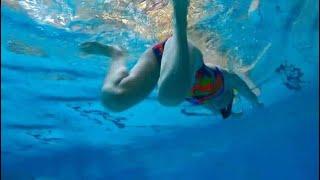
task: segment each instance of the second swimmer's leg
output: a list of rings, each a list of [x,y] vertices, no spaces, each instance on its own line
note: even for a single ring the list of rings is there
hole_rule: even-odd
[[[193,74],[190,65],[188,41],[186,27],[187,29],[187,16],[188,10],[189,0],[172,0],[173,7],[174,11],[174,23],[173,36],[167,42],[165,46],[164,52],[161,64],[160,77],[158,82],[159,90],[159,99],[160,103],[170,106],[176,105],[182,102],[186,96],[191,87],[192,83],[192,76]]]

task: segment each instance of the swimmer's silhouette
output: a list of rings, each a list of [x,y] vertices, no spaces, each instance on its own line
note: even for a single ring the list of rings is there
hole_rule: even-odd
[[[102,89],[102,101],[105,107],[116,112],[123,111],[131,107],[146,98],[156,85],[158,85],[158,99],[161,104],[168,106],[175,106],[186,100],[197,105],[203,105],[215,113],[217,112],[221,114],[224,119],[234,114],[232,111],[233,98],[235,97],[234,90],[236,90],[253,104],[259,106],[263,105],[259,102],[257,97],[243,80],[237,75],[217,66],[204,63],[202,52],[192,42],[188,41],[187,32],[187,19],[189,0],[172,0],[174,18],[173,31],[173,35],[164,41],[146,50],[137,63],[129,73],[127,70],[125,64],[126,53],[121,48],[102,44],[95,42],[86,42],[81,45],[81,50],[86,53],[104,55],[112,58],[113,60],[108,73],[105,79]]]

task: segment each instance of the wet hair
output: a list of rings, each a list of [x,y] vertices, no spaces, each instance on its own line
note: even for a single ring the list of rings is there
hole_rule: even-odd
[[[289,64],[286,62],[282,64],[277,68],[276,68],[275,72],[281,74],[285,76],[285,78],[283,78],[283,83],[288,89],[293,90],[301,90],[302,88],[302,83],[304,82],[302,79],[302,78],[304,74],[301,69],[297,67],[292,64]]]

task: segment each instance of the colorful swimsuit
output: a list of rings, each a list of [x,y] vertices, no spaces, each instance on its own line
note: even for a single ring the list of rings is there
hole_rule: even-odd
[[[185,99],[193,104],[198,105],[199,105],[207,103],[210,99],[220,96],[224,91],[224,79],[223,74],[219,68],[218,67],[212,68],[208,67],[204,63],[197,71],[195,75],[195,82],[188,97]],[[153,51],[156,57],[158,62],[161,63],[161,61],[165,45],[167,40],[164,41],[159,43],[152,48]],[[225,118],[229,117],[231,115],[232,105],[233,101],[232,100],[226,108],[220,110],[221,115]]]

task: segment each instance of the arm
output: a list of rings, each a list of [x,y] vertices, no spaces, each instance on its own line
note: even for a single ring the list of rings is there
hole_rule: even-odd
[[[228,78],[227,80],[233,89],[234,89],[238,90],[241,95],[242,95],[254,105],[259,106],[260,106],[263,104],[259,102],[258,98],[249,87],[244,80],[241,79],[238,75],[234,74],[228,74],[227,78]]]

